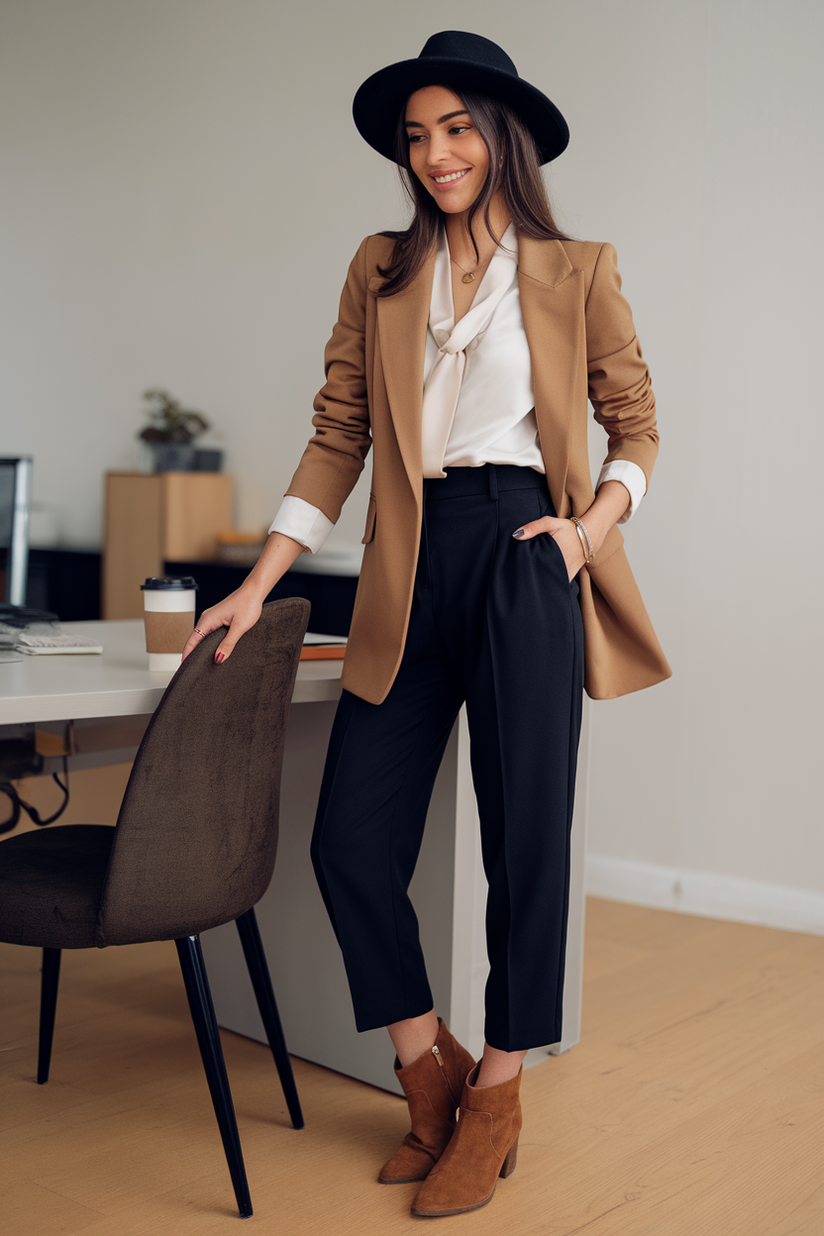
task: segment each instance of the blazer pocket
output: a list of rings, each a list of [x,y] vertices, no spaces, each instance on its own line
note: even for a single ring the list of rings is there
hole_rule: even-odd
[[[366,522],[365,533],[362,539],[362,544],[369,544],[374,538],[376,514],[376,503],[374,495],[370,494],[370,498],[369,503]]]

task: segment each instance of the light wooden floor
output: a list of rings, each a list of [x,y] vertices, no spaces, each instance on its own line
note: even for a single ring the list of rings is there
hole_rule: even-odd
[[[523,1078],[525,1125],[516,1172],[484,1211],[436,1221],[437,1232],[557,1236],[777,1236],[824,1235],[824,939],[595,901],[588,906],[584,1040],[569,1053],[532,1068]],[[34,1085],[39,957],[32,949],[0,947],[2,1230],[10,1236],[83,1232],[88,1236],[201,1235],[238,1230],[230,1184],[187,1011],[173,944],[65,954],[51,1080],[45,1088]],[[405,1107],[398,1098],[300,1061],[294,1062],[308,1127],[292,1131],[268,1052],[253,1041],[223,1035],[255,1209],[254,1228],[284,1236],[362,1236],[420,1232],[427,1221],[409,1216],[415,1186],[379,1186],[375,1174],[405,1130]]]

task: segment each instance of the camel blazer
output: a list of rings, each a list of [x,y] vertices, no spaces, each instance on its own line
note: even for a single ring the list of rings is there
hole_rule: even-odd
[[[422,520],[422,395],[425,343],[435,262],[434,250],[414,281],[401,293],[381,299],[375,294],[384,282],[376,269],[387,264],[394,242],[378,234],[365,238],[352,262],[341,299],[339,319],[326,350],[326,382],[314,402],[314,432],[286,493],[316,506],[334,523],[361,472],[368,449],[373,448],[373,478],[364,539],[365,549],[342,679],[345,689],[373,703],[380,703],[389,691],[401,660],[411,607]],[[654,398],[611,246],[587,242],[538,241],[519,236],[519,285],[522,314],[531,357],[536,416],[549,489],[557,515],[583,514],[594,499],[587,449],[588,398],[609,439],[607,460],[626,459],[636,462],[649,478],[658,447]],[[578,577],[585,636],[585,687],[591,698],[610,698],[638,690],[670,676],[670,670],[654,632],[624,552],[622,533],[614,526],[596,558]]]

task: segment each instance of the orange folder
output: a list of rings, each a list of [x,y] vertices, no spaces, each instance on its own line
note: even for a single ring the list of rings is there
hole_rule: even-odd
[[[303,646],[300,658],[302,660],[329,659],[343,659],[346,651],[346,644],[312,644]]]

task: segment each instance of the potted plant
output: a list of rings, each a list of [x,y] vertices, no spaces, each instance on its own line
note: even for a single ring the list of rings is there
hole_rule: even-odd
[[[153,389],[145,392],[143,397],[150,405],[148,412],[150,422],[137,436],[148,444],[152,452],[155,471],[187,471],[193,469],[195,453],[193,439],[210,427],[203,414],[182,408],[180,403],[163,390]]]

